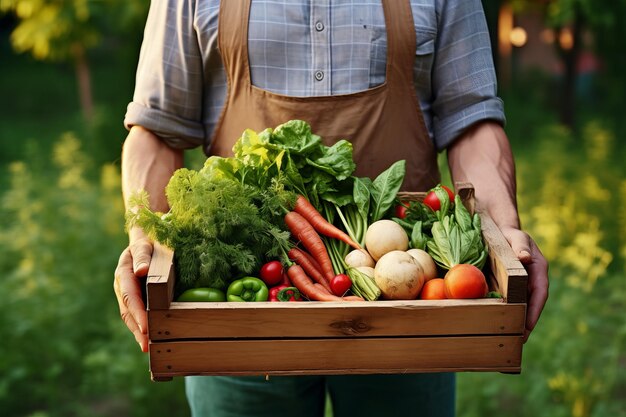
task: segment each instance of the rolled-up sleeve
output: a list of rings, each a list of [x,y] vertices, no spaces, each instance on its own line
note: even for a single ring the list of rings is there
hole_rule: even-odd
[[[151,2],[137,69],[135,88],[132,101],[128,106],[124,121],[125,128],[129,129],[134,125],[140,125],[151,131],[175,148],[191,148],[203,144],[205,132],[202,120],[203,64],[193,23],[195,1],[164,0]]]
[[[482,120],[494,120],[504,125],[505,118],[502,100],[497,95],[497,84],[491,49],[489,34],[483,9],[480,0],[468,0],[450,1],[442,0],[437,2],[439,20],[436,53],[433,65],[432,80],[433,100],[432,104],[434,137],[437,148],[441,150],[447,147],[470,126]]]

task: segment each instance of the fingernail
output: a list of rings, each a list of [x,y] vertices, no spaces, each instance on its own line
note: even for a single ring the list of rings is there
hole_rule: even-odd
[[[520,257],[529,258],[531,257],[531,255],[528,251],[524,250],[523,249],[520,253]]]
[[[140,263],[135,266],[135,271],[142,270],[142,269],[146,269],[148,266],[148,264],[144,262]]]

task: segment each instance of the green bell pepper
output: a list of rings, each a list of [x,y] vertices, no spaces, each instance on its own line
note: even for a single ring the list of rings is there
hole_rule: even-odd
[[[219,289],[214,288],[202,287],[192,288],[185,291],[178,297],[176,301],[183,302],[221,302],[226,301],[226,297],[223,291]]]
[[[267,286],[261,279],[253,277],[246,277],[239,279],[232,282],[227,289],[226,297],[227,301],[242,302],[246,302],[267,301],[268,299],[269,291]]]

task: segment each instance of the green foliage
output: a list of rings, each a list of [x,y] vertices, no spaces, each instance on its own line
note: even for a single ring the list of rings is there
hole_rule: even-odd
[[[225,290],[229,283],[244,276],[256,273],[267,259],[279,257],[288,251],[289,233],[281,229],[285,201],[294,200],[278,184],[266,190],[242,184],[234,179],[224,177],[221,170],[215,169],[215,158],[199,171],[183,168],[176,171],[166,187],[166,195],[170,209],[166,214],[151,212],[147,193],[143,192],[131,198],[127,219],[129,227],[139,226],[154,240],[174,249],[179,282],[178,292],[195,287],[209,287]]]
[[[489,374],[460,374],[458,409],[467,417],[492,415],[553,417],[558,416],[588,417],[625,416],[626,409],[622,393],[626,383],[624,356],[626,349],[626,327],[622,314],[626,306],[626,289],[624,282],[626,251],[626,187],[622,157],[624,145],[616,142],[614,135],[597,121],[589,121],[578,137],[563,128],[550,124],[536,126],[532,135],[519,136],[515,120],[513,130],[509,132],[517,155],[520,213],[524,227],[536,240],[550,263],[550,297],[538,325],[525,346],[521,376]]]
[[[46,165],[39,164],[41,155],[34,155],[8,166],[9,185],[2,195],[0,203],[0,263],[3,272],[0,288],[3,300],[0,304],[0,335],[3,345],[0,361],[0,408],[5,416],[42,415],[48,417],[118,415],[148,416],[160,411],[172,416],[186,407],[179,383],[160,386],[150,383],[147,363],[120,320],[112,290],[113,271],[126,240],[123,230],[123,207],[120,196],[118,167],[108,164],[96,168],[82,151],[79,140],[71,133],[66,133],[55,145]],[[164,405],[156,405],[152,399],[161,395],[170,398]]]
[[[81,0],[1,0],[0,5],[0,13],[13,12],[19,21],[11,36],[12,46],[19,52],[30,52],[36,59],[45,60],[62,60],[75,54],[77,46],[84,49],[91,48],[100,42],[102,33],[108,28],[107,22],[115,19],[118,27],[130,26],[130,22],[144,17],[147,10],[147,3],[137,0],[120,2],[112,0],[95,1]]]

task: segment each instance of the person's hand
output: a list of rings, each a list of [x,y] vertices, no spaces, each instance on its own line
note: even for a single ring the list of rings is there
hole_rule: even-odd
[[[548,278],[548,263],[534,241],[524,232],[518,229],[512,228],[503,228],[502,232],[520,261],[526,268],[528,275],[528,299],[524,340],[526,342],[530,334],[536,325],[547,300],[549,283]]]
[[[133,229],[130,234],[130,244],[122,253],[115,271],[114,288],[118,303],[121,317],[128,328],[133,334],[142,351],[148,352],[147,317],[146,308],[142,298],[141,284],[140,279],[147,275],[152,255],[153,246],[150,240],[138,229]]]

